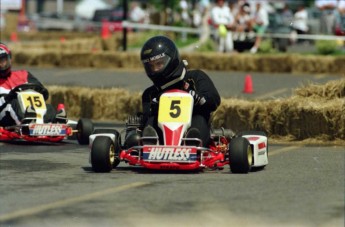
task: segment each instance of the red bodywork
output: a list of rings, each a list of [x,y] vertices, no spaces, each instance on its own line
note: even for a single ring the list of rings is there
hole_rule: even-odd
[[[17,140],[23,140],[31,142],[59,142],[66,138],[67,136],[71,136],[73,133],[73,128],[68,125],[64,124],[60,124],[64,131],[64,132],[65,133],[54,136],[49,135],[44,135],[34,136],[29,134],[31,133],[20,133],[19,131],[15,130],[8,130],[4,127],[0,127],[0,140],[4,141]],[[22,126],[17,126],[18,128]]]
[[[226,156],[228,153],[228,140],[224,137],[220,137],[218,142],[213,141],[211,145],[207,148],[191,146],[174,146],[150,145],[133,147],[127,150],[122,150],[120,153],[120,159],[127,161],[129,165],[138,165],[144,167],[148,169],[161,170],[197,170],[205,168],[215,169],[217,168],[221,168],[225,165],[229,164],[228,158]],[[150,154],[150,150],[157,149],[163,149],[165,148],[173,150],[184,149],[189,149],[191,155],[195,155],[195,159],[193,160],[183,162],[174,160],[172,161],[166,160],[162,161],[154,160],[148,160],[144,157],[146,153]],[[170,156],[168,154],[164,156]]]

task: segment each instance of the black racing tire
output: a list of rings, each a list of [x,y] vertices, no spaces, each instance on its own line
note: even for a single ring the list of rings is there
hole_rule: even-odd
[[[115,141],[116,141],[114,145],[115,147],[115,160],[113,166],[113,168],[115,168],[119,165],[120,161],[119,156],[121,149],[121,134],[115,129],[99,128],[94,130],[92,134],[110,133],[115,135]]]
[[[234,173],[246,174],[250,171],[253,161],[253,155],[252,148],[249,142],[246,138],[242,137],[235,137],[230,141],[229,148],[229,159],[231,172]]]
[[[92,122],[90,119],[84,118],[80,118],[77,124],[77,139],[79,144],[82,145],[88,145],[89,143],[89,137],[92,133],[94,131],[94,127]]]
[[[96,172],[103,173],[110,172],[113,168],[114,163],[116,158],[115,155],[115,146],[113,142],[110,137],[104,136],[97,136],[93,142],[91,149],[91,161],[92,169]]]
[[[119,145],[123,144],[121,142],[121,135],[116,129],[102,128],[96,128],[98,129],[94,129],[92,134],[110,133],[115,135],[116,140],[117,140]]]

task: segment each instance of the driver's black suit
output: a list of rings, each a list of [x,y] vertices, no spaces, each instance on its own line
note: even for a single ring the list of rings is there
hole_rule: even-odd
[[[25,70],[19,70],[15,71],[12,71],[10,75],[4,78],[0,77],[0,126],[6,126],[19,125],[24,116],[24,114],[20,109],[18,101],[15,96],[13,97],[9,97],[10,91],[16,87],[23,84],[27,83],[31,83],[40,85],[44,90],[44,98],[48,99],[49,94],[40,81],[29,72]],[[47,112],[44,118],[44,122],[52,122],[55,116],[56,112],[54,108],[51,105],[47,104]]]
[[[163,90],[161,90],[154,85],[148,88],[143,92],[142,99],[142,105],[144,120],[145,125],[150,125],[154,127],[158,133],[160,138],[162,138],[162,133],[157,124],[158,108],[159,98],[161,94],[165,91],[172,89],[177,89],[184,90],[190,93],[192,92],[197,94],[198,98],[194,103],[192,118],[192,123],[190,128],[195,128],[199,130],[201,135],[201,140],[203,141],[203,145],[207,145],[209,143],[210,135],[210,124],[209,124],[211,113],[217,109],[220,104],[221,100],[219,94],[212,81],[206,73],[200,70],[187,70],[186,74],[183,80],[170,86]]]

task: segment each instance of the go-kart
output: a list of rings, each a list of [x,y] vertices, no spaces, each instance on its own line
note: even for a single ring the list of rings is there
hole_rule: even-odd
[[[80,144],[88,144],[88,136],[93,132],[93,125],[88,121],[82,121],[82,119],[77,122],[75,121],[65,119],[65,121],[61,123],[57,122],[47,123],[44,122],[44,117],[47,111],[46,101],[47,94],[47,90],[38,84],[27,83],[18,86],[11,90],[8,97],[15,98],[18,100],[20,110],[24,114],[29,106],[34,107],[36,114],[27,122],[24,121],[19,125],[0,127],[0,141],[22,140],[32,142],[59,142],[67,138],[71,138],[76,136]],[[59,104],[57,109],[64,108],[63,104]]]
[[[96,129],[90,137],[90,161],[92,168],[95,172],[109,172],[118,166],[120,162],[124,162],[130,165],[137,165],[148,169],[159,170],[181,170],[198,171],[206,168],[211,169],[224,169],[224,165],[230,165],[230,169],[232,173],[248,173],[252,167],[263,168],[268,164],[268,150],[267,137],[264,132],[256,131],[249,131],[236,134],[231,129],[211,129],[211,143],[204,147],[200,139],[191,137],[186,138],[186,133],[191,124],[192,114],[194,103],[193,97],[189,93],[179,90],[171,90],[162,94],[159,100],[158,119],[158,124],[162,131],[164,142],[160,142],[159,136],[147,136],[144,132],[140,116],[130,116],[127,120],[125,129],[126,133],[124,144],[121,144],[121,135],[116,129]]]

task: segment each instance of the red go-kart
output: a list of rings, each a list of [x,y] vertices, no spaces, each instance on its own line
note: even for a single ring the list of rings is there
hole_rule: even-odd
[[[268,160],[267,137],[264,132],[256,131],[249,131],[236,134],[228,129],[215,129],[211,130],[211,144],[205,146],[200,139],[191,137],[186,138],[186,134],[191,124],[192,114],[194,103],[193,97],[189,93],[179,90],[171,90],[161,95],[159,102],[158,120],[158,124],[163,133],[163,142],[159,142],[161,139],[154,135],[147,135],[143,134],[139,117],[129,117],[126,126],[127,133],[125,143],[121,145],[121,137],[118,131],[111,129],[96,129],[90,137],[90,161],[92,168],[95,172],[108,172],[117,167],[120,162],[124,162],[130,165],[142,166],[147,169],[160,170],[170,170],[193,171],[201,170],[206,168],[211,169],[222,169],[226,165],[230,165],[231,172],[236,173],[248,173],[252,167],[262,168],[268,164]],[[132,136],[132,142],[127,142]]]

